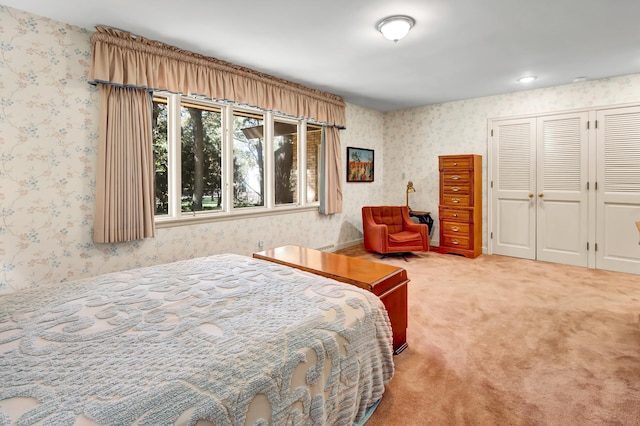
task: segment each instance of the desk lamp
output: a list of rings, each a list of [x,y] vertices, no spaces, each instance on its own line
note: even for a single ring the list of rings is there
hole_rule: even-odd
[[[406,206],[408,207],[409,211],[411,211],[411,207],[410,209],[408,202],[409,198],[409,193],[415,193],[416,191],[413,185],[413,182],[409,180],[406,189]]]

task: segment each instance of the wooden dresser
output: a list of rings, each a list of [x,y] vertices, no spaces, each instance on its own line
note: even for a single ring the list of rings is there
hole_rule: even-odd
[[[482,252],[482,156],[473,154],[467,155],[448,155],[439,157],[440,187],[439,226],[439,252],[457,254],[472,258],[479,256]]]

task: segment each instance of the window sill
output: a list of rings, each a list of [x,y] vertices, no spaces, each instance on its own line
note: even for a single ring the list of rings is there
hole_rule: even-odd
[[[295,213],[314,211],[319,211],[319,204],[315,203],[302,207],[298,206],[290,207],[289,206],[275,207],[270,209],[260,208],[247,208],[235,210],[231,213],[227,212],[183,214],[180,218],[156,217],[155,222],[156,229],[168,228],[178,226],[185,226],[198,224],[211,223],[233,220],[245,219]]]

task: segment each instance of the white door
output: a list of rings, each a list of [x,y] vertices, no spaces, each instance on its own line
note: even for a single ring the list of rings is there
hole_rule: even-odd
[[[588,112],[578,113],[539,117],[537,121],[537,170],[536,201],[537,207],[536,258],[540,260],[588,267],[587,245],[588,241],[588,136],[587,132]]]
[[[596,235],[597,239],[596,268],[640,274],[640,248],[638,232],[634,222],[640,221],[640,107],[615,109],[597,111],[597,186],[596,193],[597,215]]]
[[[493,136],[491,149],[492,161],[492,236],[491,241],[492,253],[530,259],[535,259],[536,253],[535,191],[536,139],[536,118],[501,120],[492,123]]]

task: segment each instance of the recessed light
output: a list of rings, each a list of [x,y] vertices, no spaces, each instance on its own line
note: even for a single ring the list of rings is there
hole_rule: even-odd
[[[537,76],[524,76],[520,78],[517,81],[521,83],[530,83],[536,80],[537,78]]]

